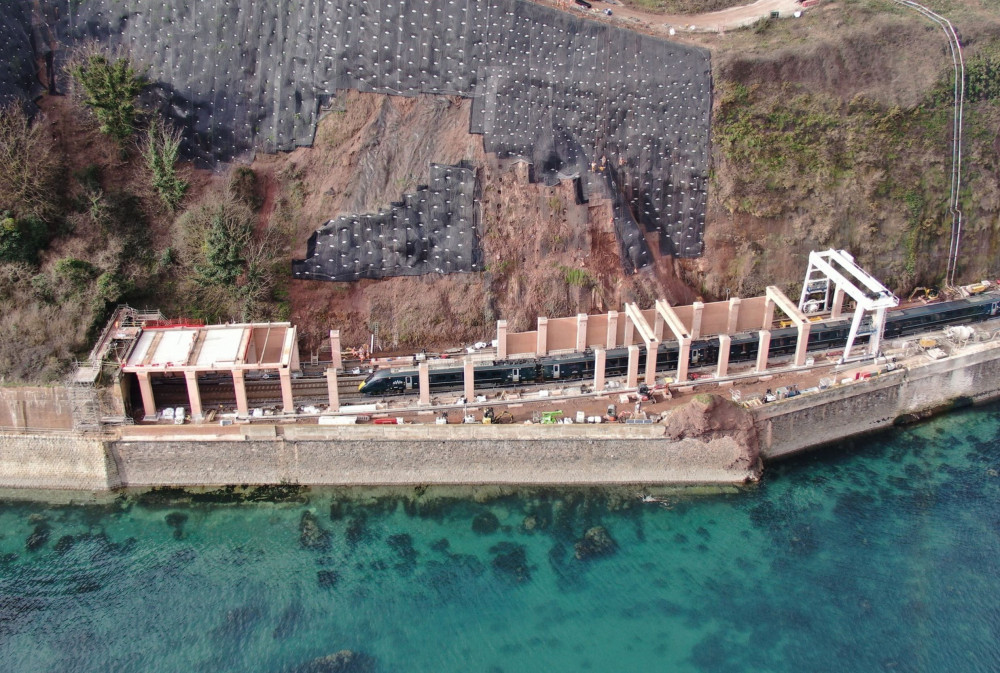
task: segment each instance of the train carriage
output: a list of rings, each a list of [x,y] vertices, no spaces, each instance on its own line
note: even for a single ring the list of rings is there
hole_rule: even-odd
[[[583,352],[545,356],[532,360],[504,361],[476,365],[474,379],[476,389],[501,387],[541,381],[558,381],[588,379],[594,376],[595,353],[589,349]],[[1000,294],[993,292],[966,298],[893,311],[887,314],[884,334],[885,338],[897,338],[957,324],[973,323],[1000,316]],[[358,388],[365,395],[401,394],[419,387],[418,370],[375,370]],[[807,346],[808,351],[826,351],[844,347],[851,328],[851,319],[839,319],[813,323]],[[731,335],[729,363],[754,361],[758,356],[759,338],[753,331]],[[429,370],[430,390],[461,390],[464,385],[464,366],[451,366]],[[692,367],[712,366],[718,362],[720,343],[718,336],[692,341],[689,362]],[[798,332],[795,327],[780,327],[771,331],[769,358],[791,355],[796,351]],[[626,375],[628,370],[628,347],[606,350],[605,375],[611,377]],[[676,371],[678,364],[678,346],[676,341],[665,341],[659,345],[656,355],[656,371]],[[868,341],[872,329],[871,320],[866,320],[854,342],[860,346]],[[645,372],[646,350],[641,348],[638,359],[638,371]]]

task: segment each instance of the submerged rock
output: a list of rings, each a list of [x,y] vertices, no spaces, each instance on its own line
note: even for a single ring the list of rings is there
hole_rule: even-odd
[[[585,560],[612,555],[617,551],[618,545],[611,537],[606,529],[602,526],[596,526],[587,530],[583,538],[574,545],[575,553],[575,557],[579,560]]]
[[[317,577],[318,585],[322,588],[332,588],[336,586],[340,579],[340,576],[338,572],[331,570],[321,570],[317,572]]]
[[[345,650],[336,653],[318,658],[291,668],[284,669],[283,673],[376,673],[376,662],[374,658],[367,654]]]
[[[431,550],[438,552],[447,552],[450,547],[450,541],[446,538],[441,538],[431,544]]]
[[[483,535],[495,533],[498,529],[500,525],[498,517],[490,511],[478,513],[472,520],[472,529],[475,533]]]
[[[309,511],[304,511],[300,520],[300,542],[303,548],[314,550],[324,550],[330,548],[331,538],[330,532],[321,527],[315,514]]]
[[[54,546],[55,551],[60,554],[64,554],[72,549],[76,541],[73,535],[65,535],[60,537]]]
[[[387,540],[387,544],[397,555],[399,560],[396,564],[396,568],[404,572],[412,572],[416,565],[416,561],[418,554],[413,545],[412,538],[409,534],[405,534],[390,535]]]
[[[495,554],[492,565],[496,574],[518,583],[530,582],[531,576],[531,569],[527,562],[525,546],[510,542],[502,542],[490,548],[490,553]]]
[[[367,537],[366,518],[363,514],[360,514],[349,521],[345,533],[346,539],[349,545],[354,546],[363,540]]]
[[[51,531],[50,526],[43,521],[37,524],[32,532],[26,540],[25,546],[27,551],[32,552],[37,550],[44,546],[48,542]]]
[[[165,523],[173,529],[173,537],[178,540],[184,537],[183,527],[188,519],[188,515],[180,512],[171,512],[165,515]]]

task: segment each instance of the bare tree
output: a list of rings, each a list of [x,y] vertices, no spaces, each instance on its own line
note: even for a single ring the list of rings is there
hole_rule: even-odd
[[[45,219],[54,212],[57,200],[56,186],[61,167],[53,142],[37,119],[33,124],[19,105],[10,105],[0,109],[0,211],[8,211],[18,218],[32,216]]]

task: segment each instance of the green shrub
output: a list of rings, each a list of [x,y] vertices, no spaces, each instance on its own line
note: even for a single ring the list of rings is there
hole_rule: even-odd
[[[150,173],[151,184],[169,210],[174,212],[188,189],[189,183],[178,176],[176,168],[181,140],[179,131],[168,129],[161,121],[157,120],[149,126],[146,139],[142,147],[143,156]]]
[[[213,209],[202,247],[204,263],[194,266],[202,282],[209,285],[233,286],[243,273],[245,265],[244,251],[253,234],[253,219],[244,216],[230,204],[223,204]]]
[[[49,230],[47,225],[39,219],[32,217],[21,219],[16,219],[9,213],[4,212],[0,217],[0,262],[26,262],[30,264],[38,264],[38,252],[46,246],[49,240]]]
[[[257,175],[252,169],[246,166],[235,166],[231,172],[227,184],[227,192],[232,199],[246,205],[256,212],[262,204],[257,192]]]
[[[91,54],[70,68],[70,73],[85,91],[84,102],[94,113],[100,125],[101,132],[114,138],[121,146],[133,135],[138,112],[135,106],[135,98],[141,93],[147,82],[133,66],[130,58],[123,56],[111,58],[102,54]]]

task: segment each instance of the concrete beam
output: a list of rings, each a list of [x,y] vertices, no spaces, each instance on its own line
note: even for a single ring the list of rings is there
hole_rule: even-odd
[[[300,371],[299,353],[296,327],[292,326],[286,330],[281,353],[280,364],[287,367],[292,371]]]
[[[730,335],[719,335],[719,351],[716,374],[716,378],[724,378],[728,373],[728,366],[730,357],[731,339]]]
[[[295,408],[292,391],[291,376],[291,370],[288,368],[282,368],[278,370],[282,399],[284,413],[295,413]]]
[[[606,355],[606,350],[597,346],[595,349],[594,392],[603,392],[605,387]]]
[[[197,423],[204,419],[203,412],[197,380],[197,371],[185,371],[185,377],[191,411],[192,420]]]
[[[331,366],[325,373],[327,380],[328,391],[329,409],[334,412],[339,411],[340,407],[339,402],[339,391],[337,377],[337,368]]]
[[[587,346],[587,337],[588,315],[584,313],[579,313],[577,316],[577,326],[576,345],[575,350],[578,352],[582,352],[586,350]]]
[[[777,307],[797,325],[801,325],[809,322],[807,317],[801,312],[796,304],[790,299],[776,286],[767,286],[766,291],[766,297],[774,302]],[[769,329],[769,325],[765,325],[762,329]]]
[[[726,334],[731,335],[736,333],[738,325],[739,314],[741,302],[741,299],[734,297],[729,300],[729,308],[726,332]]]
[[[548,318],[539,316],[537,320],[536,349],[536,354],[539,356],[544,356],[548,354],[547,343],[547,328]]]
[[[759,333],[758,358],[757,356],[756,370],[758,373],[762,373],[766,371],[767,367],[771,334],[770,330],[761,330]]]
[[[628,345],[628,363],[626,388],[636,388],[638,384],[638,380],[639,356],[640,350],[637,345]]]
[[[149,372],[137,372],[136,375],[138,379],[144,412],[144,421],[156,421],[157,413]]]
[[[775,303],[769,296],[765,296],[765,302],[762,320],[761,329],[765,330],[769,330],[772,328],[774,319],[774,313]]]
[[[249,408],[245,382],[245,371],[236,369],[231,372],[233,380],[237,409],[237,416],[240,418],[247,418],[249,415]]]
[[[839,319],[842,313],[845,296],[844,290],[838,285],[836,284],[831,309],[831,319]]]
[[[623,346],[629,346],[633,345],[635,327],[633,321],[628,317],[626,312],[625,320]]]
[[[640,338],[648,345],[651,340],[655,339],[653,328],[648,323],[636,303],[624,305],[627,318],[639,333]]]
[[[692,305],[692,323],[690,331],[690,335],[692,339],[698,339],[701,335],[701,328],[704,305],[704,303],[695,301]]]
[[[331,365],[335,370],[339,370],[343,369],[342,358],[342,348],[340,334],[340,330],[330,330],[329,334],[332,356],[332,361]]]
[[[608,322],[606,348],[611,349],[618,347],[617,337],[618,311],[608,311]]]
[[[430,403],[429,386],[429,366],[427,362],[421,362],[418,366],[419,398],[419,404],[423,406],[428,406]]]
[[[672,333],[674,338],[679,342],[685,337],[691,336],[683,322],[666,300],[657,300],[655,304],[655,308],[658,315],[662,316],[665,323]]]
[[[498,320],[497,323],[497,351],[496,349],[497,359],[502,360],[507,359],[507,320]]]

